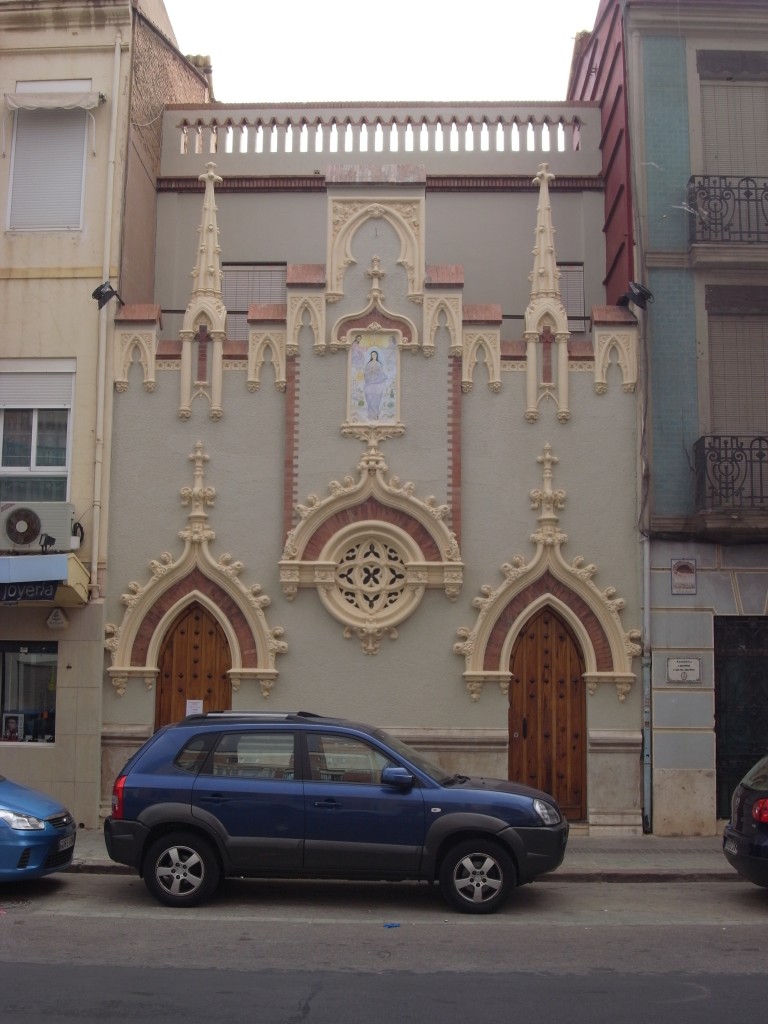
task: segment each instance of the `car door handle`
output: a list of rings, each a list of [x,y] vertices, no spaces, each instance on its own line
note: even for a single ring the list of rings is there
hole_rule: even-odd
[[[331,798],[317,801],[313,802],[315,807],[321,809],[332,809],[337,808],[341,806],[340,802]]]

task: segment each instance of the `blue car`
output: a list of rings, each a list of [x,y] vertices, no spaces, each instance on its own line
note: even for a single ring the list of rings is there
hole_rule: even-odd
[[[299,712],[267,714],[212,713],[193,716],[157,732],[131,759],[115,781],[111,816],[105,820],[105,840],[110,857],[141,874],[151,895],[171,907],[193,907],[212,895],[223,877],[293,877],[423,881],[437,884],[450,907],[466,913],[485,914],[499,909],[515,889],[560,866],[566,847],[569,826],[551,795],[514,782],[447,772],[381,729],[337,719]]]
[[[40,877],[67,868],[71,864],[75,847],[76,829],[73,817],[67,809],[47,795],[16,783],[0,774],[0,882],[16,881]]]

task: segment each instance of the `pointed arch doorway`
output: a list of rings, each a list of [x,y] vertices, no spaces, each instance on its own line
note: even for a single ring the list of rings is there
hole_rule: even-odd
[[[232,688],[229,674],[232,664],[230,648],[221,625],[200,603],[194,602],[183,610],[172,623],[164,639],[159,659],[155,712],[155,728],[183,719],[187,712],[187,700],[202,700],[204,712],[231,710]]]
[[[566,817],[574,822],[587,819],[586,778],[586,702],[584,681],[585,664],[582,651],[569,627],[550,607],[544,607],[530,618],[515,642],[510,661],[511,677],[509,691],[509,778],[543,790],[554,796]]]

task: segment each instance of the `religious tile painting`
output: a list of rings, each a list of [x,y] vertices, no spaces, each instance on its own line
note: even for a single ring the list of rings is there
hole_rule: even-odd
[[[385,334],[381,332],[355,333],[349,352],[348,423],[361,423],[395,424],[398,419],[398,390],[399,386],[397,337],[393,334]]]

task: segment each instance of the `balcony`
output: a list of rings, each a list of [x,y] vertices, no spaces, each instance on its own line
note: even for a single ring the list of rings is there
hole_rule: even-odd
[[[706,175],[693,177],[688,181],[686,206],[690,215],[690,236],[694,265],[727,265],[746,261],[759,265],[768,265],[768,177],[728,175]]]
[[[759,543],[768,539],[768,436],[746,435],[713,435],[700,437],[694,447],[696,519],[695,532],[710,539],[731,543]]]

